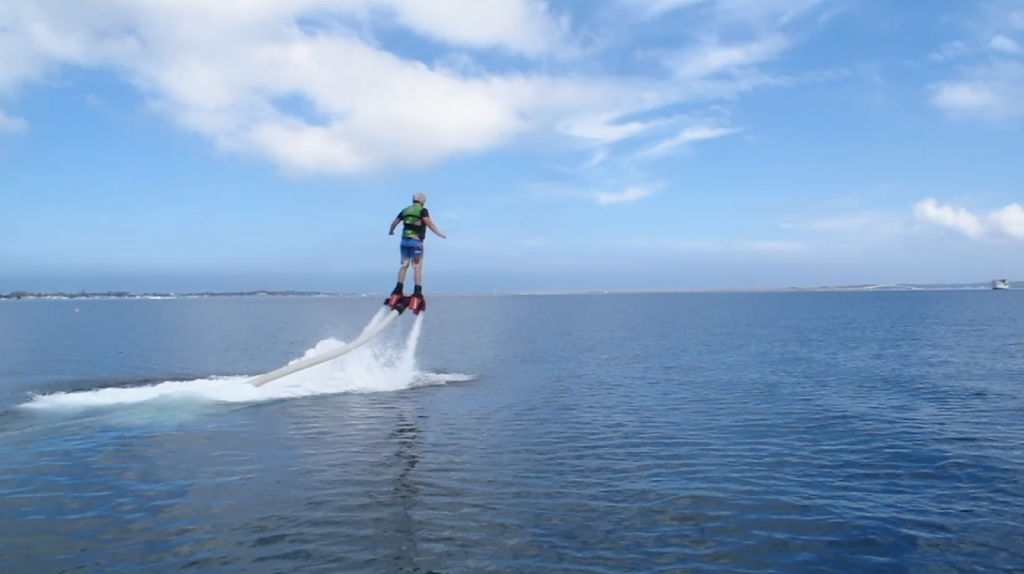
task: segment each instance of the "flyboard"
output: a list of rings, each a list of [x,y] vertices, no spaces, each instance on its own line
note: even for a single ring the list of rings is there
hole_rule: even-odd
[[[425,302],[422,295],[416,294],[407,298],[399,293],[393,293],[384,303],[392,310],[380,322],[351,342],[337,349],[332,350],[326,353],[293,363],[259,376],[249,381],[251,385],[258,387],[283,377],[342,356],[360,347],[376,337],[382,332],[400,315],[407,309],[411,310],[416,315],[425,310]]]

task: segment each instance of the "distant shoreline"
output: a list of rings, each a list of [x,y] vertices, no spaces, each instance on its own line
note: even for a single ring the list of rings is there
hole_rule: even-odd
[[[0,294],[0,299],[14,300],[35,299],[166,299],[193,298],[222,297],[320,297],[357,296],[362,294],[336,292],[302,291],[287,290],[283,291],[258,290],[252,291],[175,293],[147,293],[137,294],[128,292],[78,293],[39,293],[19,291],[15,291],[8,294]]]
[[[436,292],[434,296],[513,296],[517,295],[544,296],[567,295],[599,295],[697,293],[772,293],[795,292],[860,292],[883,291],[937,291],[960,290],[992,290],[991,285],[986,283],[970,284],[880,284],[841,286],[737,288],[623,290],[551,290],[523,291],[490,291]],[[167,299],[243,297],[355,297],[378,296],[386,294],[372,292],[362,293],[286,290],[256,290],[248,291],[173,293],[144,293],[138,294],[129,292],[77,293],[41,293],[18,291],[0,295],[0,300],[61,300],[102,299],[147,299],[152,300]]]

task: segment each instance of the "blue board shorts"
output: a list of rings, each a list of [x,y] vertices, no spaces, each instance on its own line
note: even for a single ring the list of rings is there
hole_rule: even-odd
[[[404,238],[401,240],[400,249],[402,259],[417,259],[423,257],[423,241],[415,238]]]

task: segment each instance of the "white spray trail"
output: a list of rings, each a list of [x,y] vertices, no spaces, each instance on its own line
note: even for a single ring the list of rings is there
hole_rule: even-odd
[[[407,372],[416,372],[415,365],[415,355],[424,315],[416,314],[412,327],[408,335],[404,351],[400,360],[400,369]]]
[[[249,385],[250,376],[215,377],[186,381],[172,381],[137,387],[106,388],[77,392],[59,392],[46,395],[35,395],[21,407],[42,410],[76,409],[138,404],[157,399],[166,400],[185,399],[203,402],[246,403],[337,393],[388,392],[424,385],[443,384],[473,380],[474,375],[420,372],[415,369],[415,355],[424,315],[417,315],[402,349],[390,348],[386,341],[375,342],[337,359],[287,376],[262,387]],[[344,344],[330,337],[305,352],[303,358],[314,357]],[[378,324],[390,309],[384,306],[364,329],[364,333]]]
[[[364,335],[376,326],[387,314],[390,310],[390,308],[386,306],[382,306],[367,325],[365,326],[360,335]]]

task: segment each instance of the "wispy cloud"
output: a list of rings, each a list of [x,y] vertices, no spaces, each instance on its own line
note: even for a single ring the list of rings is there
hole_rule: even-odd
[[[863,211],[814,220],[803,226],[814,231],[841,233],[852,233],[875,237],[896,234],[906,231],[907,227],[906,217],[883,211]]]
[[[609,204],[627,202],[632,202],[651,195],[657,192],[657,189],[652,187],[632,186],[620,192],[597,192],[596,199],[599,204]]]
[[[743,21],[764,26],[784,24],[816,7],[831,3],[824,0],[653,0],[620,0],[620,2],[639,7],[647,17],[655,17],[668,12],[694,7],[710,9],[717,20],[723,23],[733,23]]]
[[[996,27],[1013,31],[1024,32],[1024,1],[1020,0],[986,0],[986,11],[989,19]]]
[[[786,241],[748,241],[746,242],[740,242],[734,245],[743,250],[749,250],[761,252],[786,253],[794,253],[806,250],[808,246],[804,243],[800,242]]]
[[[780,31],[793,18],[831,0],[651,0],[621,4],[647,17],[698,4],[711,15],[658,53],[672,55],[675,76],[619,77],[598,65],[577,67],[587,73],[550,72],[536,62],[588,57],[576,44],[572,22],[554,4],[540,0],[263,0],[256,2],[147,1],[99,0],[87,3],[31,1],[0,4],[0,92],[12,93],[68,66],[112,71],[145,95],[149,108],[210,139],[223,150],[270,159],[287,172],[343,174],[381,169],[395,165],[423,166],[455,155],[481,152],[514,143],[527,134],[554,133],[601,145],[664,131],[673,119],[634,119],[644,113],[675,106],[730,98],[771,82],[754,67],[779,56],[794,40]],[[377,29],[397,30],[435,44],[440,54],[433,65],[393,50],[373,35]],[[685,131],[655,147],[658,151],[726,133],[719,130]],[[483,64],[494,51],[513,56],[508,67],[489,68]],[[733,26],[742,26],[747,41],[724,41]],[[302,100],[306,115],[286,104]],[[445,57],[453,51],[464,57]]]
[[[990,121],[997,121],[1024,116],[1024,62],[1021,58],[1024,51],[1015,37],[1021,29],[1017,24],[1017,20],[1024,17],[1024,3],[1020,0],[989,0],[981,4],[976,15],[966,27],[969,38],[948,43],[930,57],[940,62],[957,57],[961,65],[953,68],[955,76],[929,85],[927,91],[931,104],[958,118],[975,118]]]
[[[684,78],[704,77],[753,65],[776,57],[789,45],[789,41],[780,33],[775,33],[748,43],[723,45],[716,41],[682,51],[667,57],[666,61],[679,77]]]
[[[593,154],[587,162],[583,166],[584,169],[588,169],[593,168],[599,165],[607,158],[609,154],[609,150],[606,148],[601,148],[596,151]]]
[[[1024,208],[1015,203],[990,212],[982,217],[964,208],[950,205],[941,205],[933,198],[928,198],[917,203],[914,207],[915,216],[920,221],[957,231],[973,239],[977,239],[987,236],[1001,236],[1018,239],[1024,239]]]
[[[520,239],[515,242],[518,244],[527,247],[542,247],[547,246],[551,241],[547,238],[526,238],[524,239]]]
[[[912,215],[908,215],[905,211],[901,212],[882,210],[861,210],[841,213],[825,217],[812,218],[802,217],[791,217],[779,223],[781,228],[793,231],[803,237],[813,238],[816,243],[850,247],[873,245],[902,239],[915,228]]]
[[[662,141],[655,145],[639,153],[642,156],[656,156],[665,154],[672,150],[690,143],[703,140],[713,139],[733,134],[742,130],[740,128],[705,126],[690,127],[683,130],[677,135]]]
[[[629,138],[658,126],[664,125],[667,120],[661,119],[642,121],[616,122],[622,112],[611,112],[588,115],[580,115],[563,120],[557,124],[557,129],[563,133],[605,144]]]
[[[24,119],[6,114],[3,110],[0,110],[0,132],[20,132],[28,129],[28,123]]]
[[[942,62],[960,57],[971,52],[972,48],[964,41],[956,40],[945,44],[935,51],[928,55],[929,59]]]
[[[1000,34],[992,38],[988,45],[990,49],[1011,54],[1020,54],[1022,50],[1019,44],[1009,37]]]
[[[858,230],[873,226],[879,218],[875,213],[857,213],[829,218],[816,220],[809,223],[807,227],[814,230],[827,231],[839,231]]]
[[[719,240],[689,240],[670,243],[665,246],[677,251],[690,252],[744,252],[790,254],[805,252],[809,249],[809,245],[803,242],[770,240],[723,241]]]
[[[932,104],[956,116],[969,117],[977,117],[989,120],[997,120],[1016,117],[1024,115],[1024,64],[1013,61],[998,61],[968,68],[961,79],[934,84],[929,87]]]

